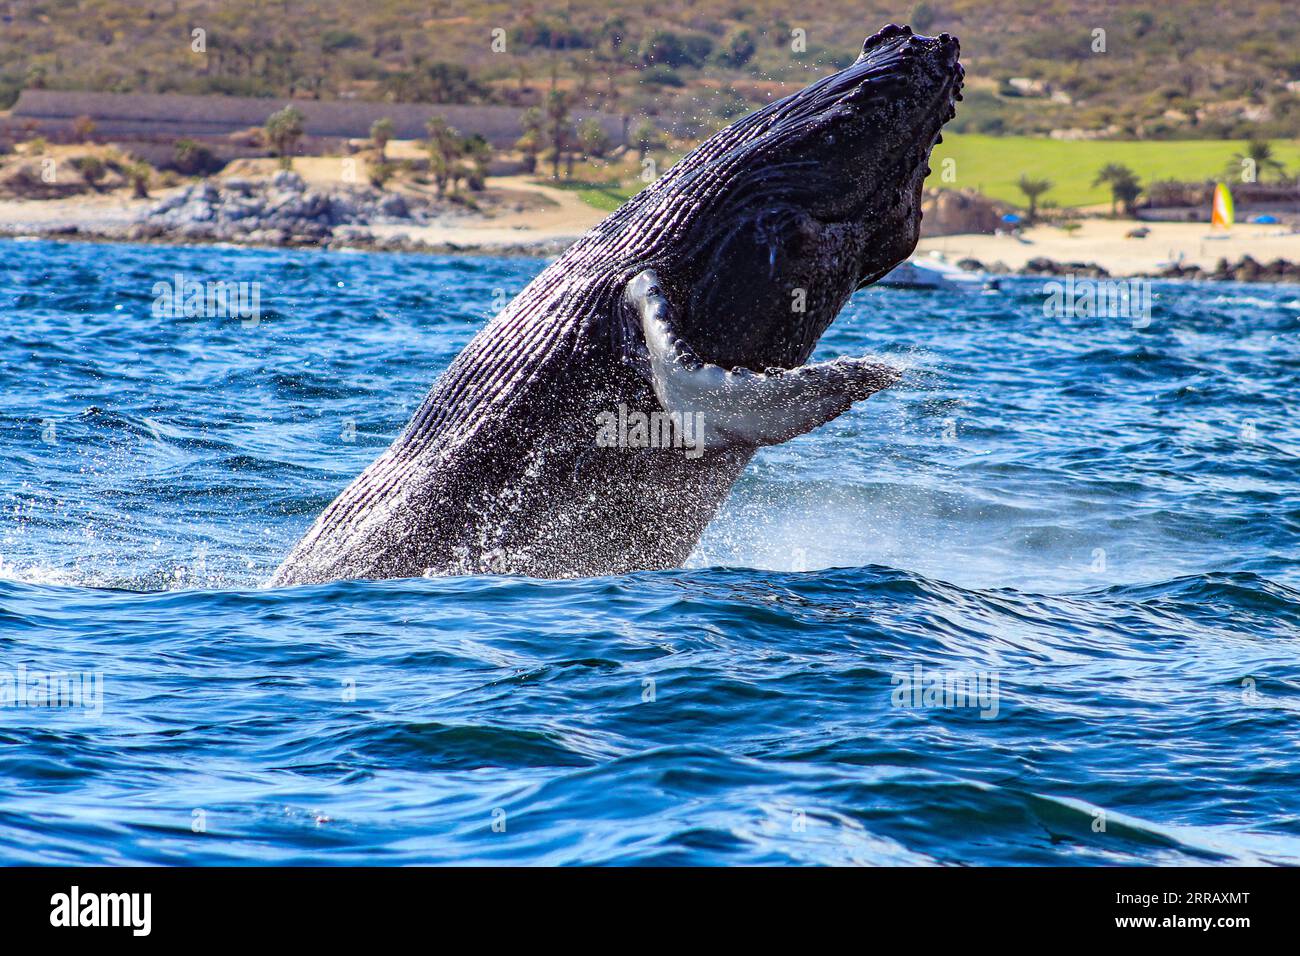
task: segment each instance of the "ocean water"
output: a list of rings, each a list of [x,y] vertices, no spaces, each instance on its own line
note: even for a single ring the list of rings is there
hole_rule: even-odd
[[[1150,319],[1045,316],[1041,281],[974,296],[874,288],[859,293],[822,342],[818,355],[877,353],[907,367],[906,381],[818,431],[759,455],[684,570],[590,580],[544,581],[504,577],[351,582],[270,591],[261,585],[318,511],[395,436],[434,378],[495,307],[542,268],[538,260],[0,242],[0,697],[0,860],[6,863],[287,864],[1300,864],[1300,288],[1156,284]],[[188,280],[258,282],[259,319],[154,315],[155,284]],[[36,706],[50,674],[65,674],[66,707]]]

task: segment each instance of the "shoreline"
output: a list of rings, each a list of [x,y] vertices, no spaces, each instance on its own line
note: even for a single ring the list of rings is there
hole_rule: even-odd
[[[41,231],[25,230],[9,230],[0,224],[0,241],[25,242],[47,241],[164,246],[179,248],[219,246],[229,248],[275,250],[306,250],[344,252],[400,253],[479,256],[511,258],[547,258],[559,255],[577,239],[537,239],[529,242],[507,243],[483,243],[431,242],[402,235],[376,236],[369,240],[350,238],[294,241],[249,240],[183,235],[178,232],[143,235],[126,231],[92,230],[75,226],[63,226]]]
[[[560,254],[576,240],[539,240],[511,244],[438,242],[434,243],[402,236],[376,237],[370,240],[351,239],[295,241],[240,240],[222,237],[187,236],[176,233],[156,235],[131,235],[124,232],[94,231],[76,227],[61,227],[43,231],[17,230],[7,231],[0,225],[0,241],[25,242],[50,241],[173,247],[178,248],[216,246],[230,248],[274,250],[300,250],[483,256],[548,258]]]
[[[921,238],[916,256],[939,254],[953,264],[971,259],[993,274],[1054,275],[1071,271],[1096,277],[1121,278],[1206,278],[1300,282],[1300,233],[1275,225],[1244,223],[1215,234],[1207,223],[1161,222],[1097,218],[1081,220],[1073,234],[1055,226],[1041,225],[1023,230],[1020,234],[959,234]],[[1044,264],[1048,262],[1058,266],[1055,270]]]
[[[542,258],[555,258],[608,215],[584,203],[575,193],[521,177],[499,177],[488,184],[498,209],[490,214],[479,212],[344,222],[295,218],[287,226],[283,220],[253,217],[237,231],[156,211],[168,203],[175,207],[199,186],[178,187],[141,200],[111,193],[51,200],[0,199],[0,238],[16,241],[46,240],[186,246],[221,245],[237,248],[293,249]],[[1247,223],[1215,236],[1206,224],[1088,219],[1072,233],[1044,224],[1017,234],[956,234],[921,238],[914,256],[937,256],[962,267],[998,275],[1045,276],[1075,275],[1095,279],[1141,278],[1300,284],[1300,232]],[[242,195],[217,180],[218,204],[248,200],[247,187]],[[312,201],[321,185],[301,182],[284,192]]]
[[[128,231],[90,230],[74,226],[61,226],[42,231],[8,230],[0,225],[0,241],[25,242],[72,242],[191,248],[214,246],[236,249],[382,253],[552,259],[563,253],[577,238],[553,238],[513,243],[432,242],[400,234],[363,240],[352,238],[318,241],[256,241],[188,236],[174,232],[154,235],[131,235]],[[1016,269],[994,262],[990,275],[1018,278],[1047,278],[1073,275],[1080,278],[1120,281],[1138,279],[1167,281],[1234,282],[1300,286],[1300,261],[1280,260],[1261,262],[1248,255],[1243,261],[1221,263],[1208,270],[1194,267],[1113,274],[1093,262],[1060,261],[1039,256]]]
[[[361,186],[340,186],[328,171],[305,164],[304,174],[283,171],[270,175],[214,177],[159,191],[146,198],[125,197],[120,191],[43,200],[20,198],[0,199],[0,238],[277,248],[352,249],[366,251],[547,257],[557,255],[605,218],[605,213],[586,204],[576,193],[520,176],[492,177],[486,190],[465,200],[437,195],[426,189],[378,190]]]

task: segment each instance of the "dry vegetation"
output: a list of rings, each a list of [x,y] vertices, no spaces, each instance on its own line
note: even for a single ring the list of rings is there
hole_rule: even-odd
[[[23,86],[143,92],[181,92],[413,101],[538,103],[553,82],[573,92],[576,105],[622,113],[654,115],[686,136],[701,133],[853,57],[860,37],[890,20],[911,21],[916,27],[960,35],[972,80],[957,131],[1041,134],[1057,129],[1101,130],[1116,138],[1274,138],[1300,135],[1300,23],[1292,1],[1226,5],[1219,0],[1179,0],[1178,4],[1100,0],[948,0],[902,4],[813,0],[793,6],[784,0],[546,2],[527,4],[463,0],[158,0],[33,0],[8,5],[0,30],[0,106],[8,105]],[[1093,52],[1095,29],[1106,30],[1106,53]],[[792,50],[792,31],[806,31],[806,50]],[[194,29],[202,29],[204,52],[194,52]],[[494,29],[506,49],[493,52]]]

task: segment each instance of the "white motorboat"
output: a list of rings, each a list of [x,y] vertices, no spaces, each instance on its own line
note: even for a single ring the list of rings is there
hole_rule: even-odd
[[[880,285],[896,287],[944,289],[971,292],[980,292],[998,288],[998,279],[988,273],[980,271],[968,271],[948,262],[937,251],[926,257],[913,257],[903,262],[879,281]]]

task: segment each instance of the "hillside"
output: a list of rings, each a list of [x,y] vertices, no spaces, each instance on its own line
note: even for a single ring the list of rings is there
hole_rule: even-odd
[[[575,94],[576,105],[626,114],[649,114],[686,136],[698,135],[853,58],[862,36],[892,19],[961,36],[971,82],[955,130],[991,134],[1101,133],[1113,138],[1272,138],[1300,136],[1300,22],[1291,3],[1222,4],[1219,0],[1181,0],[1177,5],[1138,0],[1117,5],[1105,0],[954,0],[901,4],[809,0],[794,10],[782,0],[509,3],[441,0],[277,0],[170,0],[148,5],[129,0],[32,0],[7,5],[0,23],[0,107],[8,106],[22,86],[138,92],[175,92],[452,102],[534,103],[554,81]],[[1105,52],[1094,51],[1098,30],[1105,31]]]

